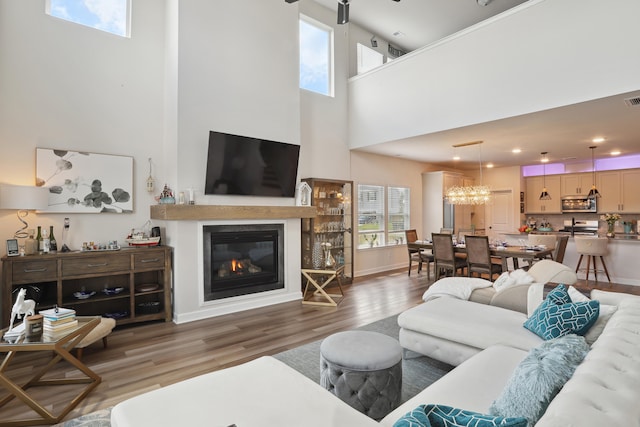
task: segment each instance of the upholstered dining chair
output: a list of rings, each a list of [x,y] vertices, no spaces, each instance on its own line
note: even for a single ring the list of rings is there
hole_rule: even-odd
[[[435,279],[438,280],[442,271],[451,271],[452,275],[455,277],[459,269],[461,276],[467,264],[466,260],[455,256],[455,254],[451,234],[432,233],[433,253],[435,260]]]
[[[593,269],[594,276],[596,283],[598,280],[597,273],[603,271],[596,268],[596,257],[599,257],[604,271],[609,282],[611,281],[607,267],[604,258],[608,251],[608,237],[594,237],[576,236],[574,239],[577,254],[580,255],[575,272],[578,273],[584,256],[587,255],[587,268],[585,269],[586,273],[586,280],[588,283],[590,270]],[[591,266],[591,261],[593,261],[593,266]]]
[[[431,277],[430,276],[430,263],[434,262],[433,254],[423,250],[413,249],[408,247],[409,262],[408,275],[409,277],[411,272],[412,264],[415,260],[418,264],[418,273],[420,273],[423,263],[426,263],[427,278]],[[407,243],[412,243],[417,241],[417,233],[415,229],[405,230],[405,237]]]
[[[502,272],[502,264],[492,262],[492,258],[490,253],[489,240],[487,236],[474,236],[468,235],[465,242],[467,251],[467,268],[468,276],[471,277],[473,273],[478,273],[478,275],[487,274],[489,275],[489,280],[493,281],[494,275],[500,275]]]
[[[569,238],[569,236],[558,236],[556,246],[553,255],[553,260],[559,263],[563,263],[565,253]]]

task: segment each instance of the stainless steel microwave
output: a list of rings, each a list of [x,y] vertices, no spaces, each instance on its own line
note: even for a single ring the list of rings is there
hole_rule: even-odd
[[[584,196],[563,196],[561,199],[561,206],[562,212],[568,212],[566,213],[575,212],[597,212],[597,206],[595,198],[591,199]]]

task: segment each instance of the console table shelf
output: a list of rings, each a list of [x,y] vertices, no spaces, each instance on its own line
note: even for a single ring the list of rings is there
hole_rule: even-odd
[[[9,318],[17,289],[35,287],[40,290],[37,300],[37,311],[57,306],[74,309],[81,316],[98,315],[114,317],[119,324],[133,323],[154,320],[172,321],[171,278],[171,268],[172,248],[167,246],[138,248],[123,248],[117,251],[75,252],[2,258],[3,272],[2,295],[2,326],[8,326]],[[75,292],[96,293],[85,299],[79,299],[74,296]],[[124,288],[118,294],[107,294],[103,291],[108,288]]]

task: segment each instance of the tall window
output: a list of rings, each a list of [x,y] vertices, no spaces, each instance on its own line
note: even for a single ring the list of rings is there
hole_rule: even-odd
[[[46,12],[52,16],[124,37],[128,37],[130,32],[130,4],[131,0],[46,0]]]
[[[333,30],[329,27],[307,17],[301,16],[299,23],[300,69],[300,88],[329,96],[333,95]]]
[[[373,185],[358,185],[358,248],[367,248],[400,244],[404,243],[404,230],[410,228],[410,189],[403,187],[389,187]]]
[[[410,189],[403,187],[388,187],[388,240],[389,244],[400,244],[404,243],[405,235],[404,230],[410,229]]]

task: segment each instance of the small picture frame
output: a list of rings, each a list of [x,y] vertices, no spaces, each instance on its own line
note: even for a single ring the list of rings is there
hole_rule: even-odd
[[[520,213],[523,214],[525,213],[525,205],[524,203],[520,203]]]
[[[524,196],[524,192],[520,192],[520,203],[524,203],[525,199],[524,201],[525,194]]]
[[[7,239],[6,242],[7,256],[18,256],[19,254],[19,248],[17,239]]]

